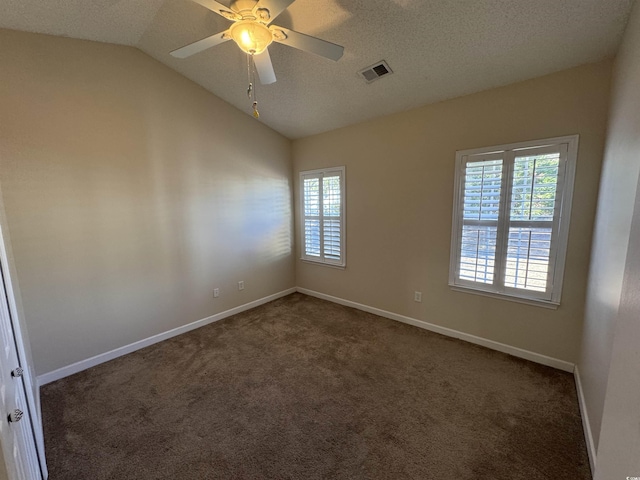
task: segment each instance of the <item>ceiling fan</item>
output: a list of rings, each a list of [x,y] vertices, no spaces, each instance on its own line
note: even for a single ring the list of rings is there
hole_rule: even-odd
[[[282,27],[271,25],[272,21],[296,0],[232,0],[229,8],[214,0],[192,0],[199,4],[233,22],[228,30],[212,35],[171,52],[172,57],[185,58],[229,40],[233,39],[241,49],[252,57],[261,84],[266,85],[277,81],[267,47],[274,41],[336,61],[343,56],[344,47]]]

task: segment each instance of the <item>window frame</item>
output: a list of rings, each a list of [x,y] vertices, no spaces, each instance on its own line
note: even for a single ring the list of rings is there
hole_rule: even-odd
[[[555,309],[560,305],[566,257],[577,156],[579,140],[579,135],[565,136],[472,149],[456,151],[452,226],[449,277],[449,285],[453,290],[487,296]],[[515,159],[520,157],[529,150],[536,154],[544,154],[545,150],[552,152],[560,151],[560,162],[557,179],[557,193],[552,224],[549,259],[555,256],[555,262],[550,261],[546,292],[509,287],[505,285],[506,260],[508,255],[509,225],[515,223],[537,222],[510,220]],[[497,159],[502,159],[502,167],[499,212],[496,224],[496,242],[493,283],[489,284],[459,278],[464,210],[464,182],[467,162]]]
[[[299,194],[300,218],[301,260],[310,263],[344,269],[346,265],[346,172],[345,166],[338,166],[319,169],[299,171]],[[337,173],[340,178],[340,259],[336,260],[324,257],[324,218],[322,200],[323,193],[321,187],[320,194],[320,205],[319,207],[321,215],[317,218],[320,222],[320,247],[321,251],[320,256],[306,255],[305,228],[305,221],[308,217],[305,214],[304,197],[305,199],[305,190],[304,182],[305,178],[318,178],[322,179],[326,176],[335,176]],[[324,185],[321,180],[320,185]]]

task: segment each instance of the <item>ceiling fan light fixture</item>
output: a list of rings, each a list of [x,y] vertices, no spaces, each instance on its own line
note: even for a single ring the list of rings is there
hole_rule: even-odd
[[[266,26],[258,22],[251,20],[244,20],[235,23],[231,26],[230,31],[231,36],[241,50],[252,55],[257,55],[263,52],[273,41],[273,34]]]

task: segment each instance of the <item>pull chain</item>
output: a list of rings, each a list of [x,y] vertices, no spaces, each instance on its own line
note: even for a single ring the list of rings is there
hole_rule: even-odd
[[[258,103],[256,98],[255,83],[255,65],[253,61],[253,57],[251,54],[247,54],[247,65],[248,81],[249,85],[247,90],[247,94],[250,101],[252,101],[253,115],[255,118],[259,118]]]
[[[247,53],[247,68],[248,84],[247,95],[250,100],[252,99],[253,93],[253,85],[251,75],[251,61],[250,54]]]

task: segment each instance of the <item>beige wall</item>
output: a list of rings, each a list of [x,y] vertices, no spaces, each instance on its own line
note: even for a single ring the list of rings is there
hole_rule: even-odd
[[[610,112],[609,127],[603,166],[590,272],[585,317],[585,330],[579,368],[588,407],[588,411],[596,446],[598,441],[613,339],[615,320],[618,313],[638,179],[640,164],[638,149],[640,145],[640,119],[638,83],[640,79],[640,54],[638,26],[630,20],[615,66]]]
[[[299,171],[337,165],[346,165],[346,201],[347,269],[341,270],[297,261],[297,282],[298,286],[422,320],[570,362],[578,360],[591,237],[605,133],[611,63],[607,61],[576,68],[540,78],[432,105],[296,141],[293,145],[294,179],[297,187]],[[580,142],[562,303],[558,311],[453,291],[447,286],[448,278],[455,154],[457,150],[572,134],[580,134]],[[423,292],[422,303],[413,302],[413,291]]]
[[[640,411],[640,231],[640,188],[636,198],[619,311],[615,321],[615,332],[600,433],[600,438],[597,454],[596,480],[605,480],[637,476],[640,471],[640,431],[639,427]],[[640,153],[639,145],[636,149],[636,156]]]
[[[615,66],[609,124],[595,230],[585,320],[583,346],[579,366],[591,429],[597,446],[596,478],[602,480],[640,476],[640,430],[637,423],[640,418],[640,275],[640,191],[638,187],[640,167],[640,5],[636,1]]]
[[[0,84],[0,180],[17,273],[37,374],[41,374],[294,286],[294,264],[292,256],[291,142],[135,49],[84,41],[0,30],[2,77]],[[221,288],[220,299],[212,299],[213,287]],[[239,293],[236,283],[243,279],[247,288]]]

